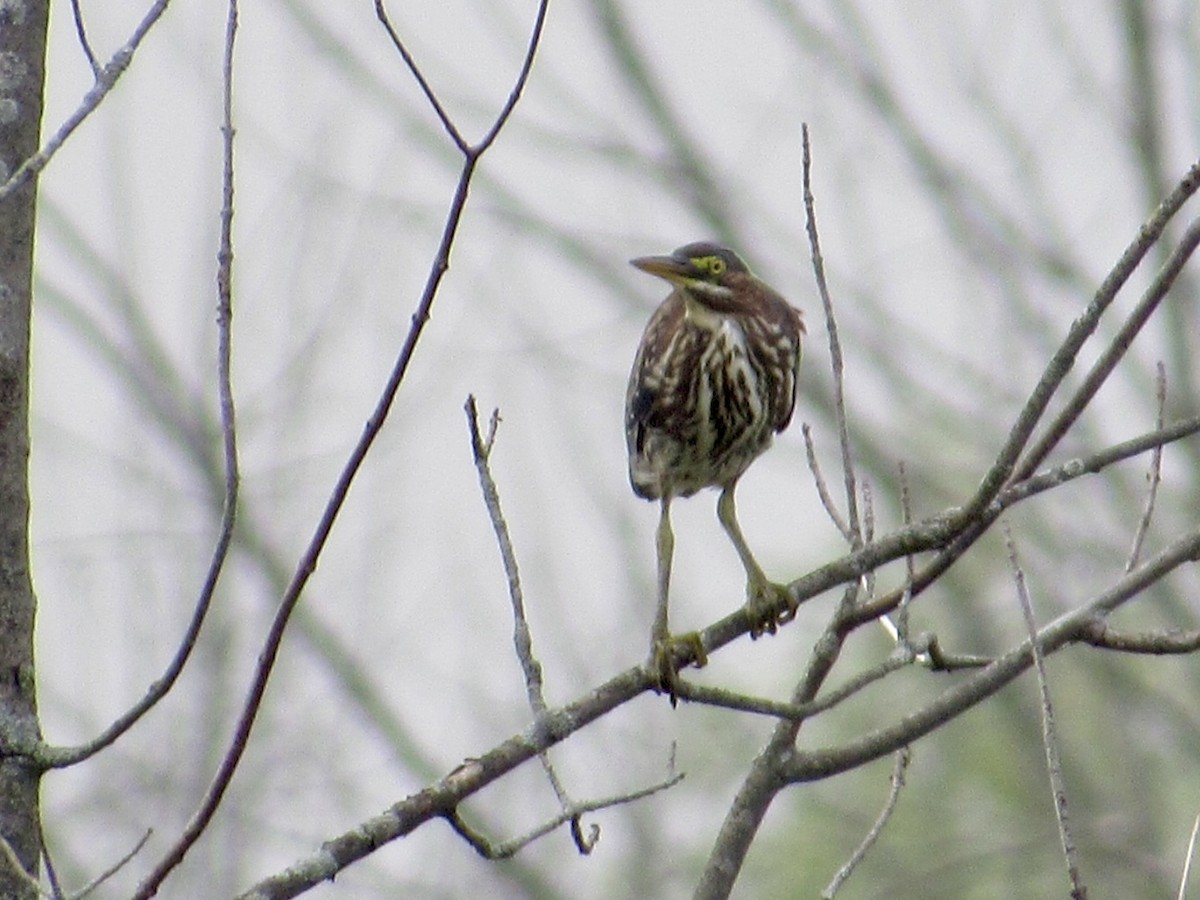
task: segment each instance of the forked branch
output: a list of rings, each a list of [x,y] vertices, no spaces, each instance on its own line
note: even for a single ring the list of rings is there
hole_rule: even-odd
[[[403,345],[365,427],[337,479],[310,540],[281,599],[258,656],[247,694],[226,751],[198,808],[181,835],[139,887],[134,900],[149,898],[187,854],[211,821],[246,750],[287,626],[309,579],[315,569],[354,480],[384,424],[409,367],[449,263],[449,255],[462,218],[477,163],[495,139],[513,111],[530,72],[541,37],[548,0],[540,0],[535,22],[513,90],[479,144],[464,149],[454,129],[450,133],[463,155],[463,164],[442,232],[442,236]],[[427,84],[379,7],[380,16],[408,66],[423,86]],[[434,104],[439,117],[448,122],[441,104]],[[236,0],[231,0],[231,16],[236,8]]]

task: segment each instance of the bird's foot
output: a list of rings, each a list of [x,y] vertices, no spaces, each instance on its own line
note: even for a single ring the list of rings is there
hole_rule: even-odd
[[[676,705],[679,681],[678,670],[690,664],[700,669],[707,664],[707,654],[700,635],[696,630],[678,635],[669,634],[654,638],[647,667],[655,681],[656,690],[660,693],[668,693],[672,707]]]
[[[785,585],[775,583],[763,578],[750,580],[747,585],[747,594],[746,611],[751,624],[750,635],[753,640],[765,633],[774,634],[779,625],[785,624],[794,618],[798,606]]]

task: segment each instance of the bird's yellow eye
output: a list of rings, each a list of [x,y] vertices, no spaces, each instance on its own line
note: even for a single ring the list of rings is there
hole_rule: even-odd
[[[720,276],[726,270],[726,263],[720,256],[710,256],[704,258],[699,261],[701,267],[707,269],[710,274],[714,276]]]

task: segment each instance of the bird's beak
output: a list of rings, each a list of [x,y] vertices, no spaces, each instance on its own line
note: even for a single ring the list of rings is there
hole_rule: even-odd
[[[679,258],[672,256],[649,256],[636,258],[630,261],[631,265],[643,271],[664,279],[674,284],[682,284],[696,278],[700,274],[689,260]]]

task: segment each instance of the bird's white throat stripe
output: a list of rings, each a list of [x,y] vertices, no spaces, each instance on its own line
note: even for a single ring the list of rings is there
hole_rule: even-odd
[[[731,325],[741,330],[729,317],[715,311],[684,292],[685,304],[685,316],[687,321],[704,330],[715,333]],[[744,335],[740,338],[744,343]]]

